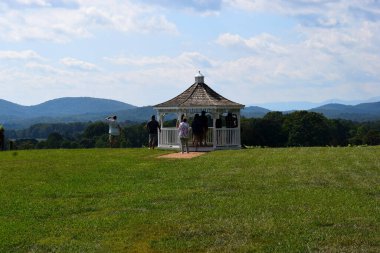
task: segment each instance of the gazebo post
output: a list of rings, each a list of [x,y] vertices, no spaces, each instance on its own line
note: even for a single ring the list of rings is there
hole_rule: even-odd
[[[159,120],[159,124],[161,128],[163,127],[164,117],[164,113],[158,112],[158,115],[157,116]],[[158,147],[160,147],[162,143],[162,139],[161,138],[162,135],[161,130],[158,135]]]
[[[241,148],[241,119],[240,110],[237,114],[237,121],[239,130],[238,132],[239,148]]]
[[[177,114],[177,119],[176,126],[177,128],[181,122],[181,118],[182,112],[178,111]],[[178,123],[178,126],[177,125]]]
[[[216,147],[217,141],[216,124],[216,113],[214,113],[213,116],[213,148],[215,151]]]

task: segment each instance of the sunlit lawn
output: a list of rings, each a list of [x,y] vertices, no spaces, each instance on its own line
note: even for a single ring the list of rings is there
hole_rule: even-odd
[[[349,148],[305,148],[257,149],[211,152],[193,159],[157,159],[156,157],[170,151],[139,149],[48,150],[7,152],[0,152],[0,252],[207,252],[380,252],[380,147],[353,147]]]

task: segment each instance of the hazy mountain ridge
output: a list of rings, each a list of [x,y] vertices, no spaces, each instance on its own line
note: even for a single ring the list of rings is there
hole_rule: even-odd
[[[310,111],[316,112],[324,114],[327,118],[339,118],[356,121],[365,121],[380,120],[380,102],[375,102],[373,103],[364,103],[356,105],[331,104],[328,104],[309,110]]]
[[[380,96],[378,97],[373,97],[369,99],[365,100],[349,100],[331,99],[321,102],[315,103],[317,102],[299,101],[278,102],[274,103],[264,103],[256,104],[254,105],[259,106],[267,109],[273,111],[284,111],[305,110],[309,110],[329,104],[353,105],[355,105],[367,103],[371,103],[380,101]]]
[[[137,107],[129,104],[114,100],[97,98],[87,97],[65,97],[51,100],[45,102],[37,105],[29,106],[24,106],[20,105],[4,100],[0,100],[0,115],[11,115],[17,118],[19,115],[23,118],[28,118],[52,116],[56,117],[66,115],[73,115],[90,113],[109,112],[130,109]]]
[[[0,99],[0,123],[11,129],[18,129],[28,127],[33,124],[40,123],[54,123],[83,122],[103,120],[107,116],[111,114],[118,115],[120,121],[144,122],[149,120],[150,116],[156,114],[152,106],[137,107],[129,104],[114,100],[85,97],[76,97],[72,98],[60,98],[52,100],[33,106],[24,106]],[[380,120],[380,102],[364,103],[356,105],[347,105],[335,103],[326,104],[309,110],[310,111],[321,113],[330,118],[339,118],[357,121],[363,121]],[[256,106],[248,106],[242,110],[241,115],[248,118],[255,117],[262,117],[267,113],[271,111],[265,108]]]
[[[11,116],[15,116],[26,113],[25,112],[25,106],[19,105],[15,103],[10,102],[2,99],[0,99],[0,115],[3,116],[7,115]]]
[[[104,112],[109,112],[130,109],[135,108],[135,106],[129,104],[114,100],[96,98],[84,97],[74,97],[70,98],[60,98],[48,101],[35,106],[31,106],[29,109],[35,113],[44,116],[54,116],[58,114],[63,115],[71,115],[75,112],[75,114],[82,114]]]
[[[242,116],[246,117],[247,118],[258,118],[262,117],[269,112],[271,111],[267,109],[262,107],[256,106],[247,106],[249,107],[245,107],[241,112]]]

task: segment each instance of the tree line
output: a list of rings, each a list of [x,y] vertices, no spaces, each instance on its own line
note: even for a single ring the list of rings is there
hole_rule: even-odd
[[[262,118],[241,118],[241,140],[243,146],[272,147],[309,146],[337,146],[360,145],[380,145],[380,121],[360,123],[346,120],[336,119],[328,119],[319,113],[304,111],[295,111],[295,112],[284,114],[280,112],[269,112]],[[99,122],[56,124],[36,124],[27,129],[6,131],[6,135],[11,149],[46,149],[65,148],[69,149],[82,148],[104,148],[109,146],[108,141],[108,126],[106,122]],[[143,147],[148,145],[148,134],[144,123],[122,122],[122,129],[120,147],[124,148],[131,147]],[[175,125],[175,120],[164,123],[166,127]]]
[[[317,146],[337,146],[360,145],[380,145],[380,121],[368,122],[360,123],[347,120],[337,119],[329,119],[319,113],[304,111],[296,111],[292,113],[286,114],[279,112],[269,112],[262,118],[258,118],[242,119],[241,125],[242,131],[241,135],[242,143],[249,146],[272,147],[279,147],[302,146],[308,147]]]

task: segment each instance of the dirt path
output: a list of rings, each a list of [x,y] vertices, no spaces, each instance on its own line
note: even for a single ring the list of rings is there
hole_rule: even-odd
[[[179,153],[173,153],[160,156],[157,158],[165,158],[182,159],[189,159],[200,156],[206,153],[204,152],[197,152],[183,153],[183,155],[180,151]]]

